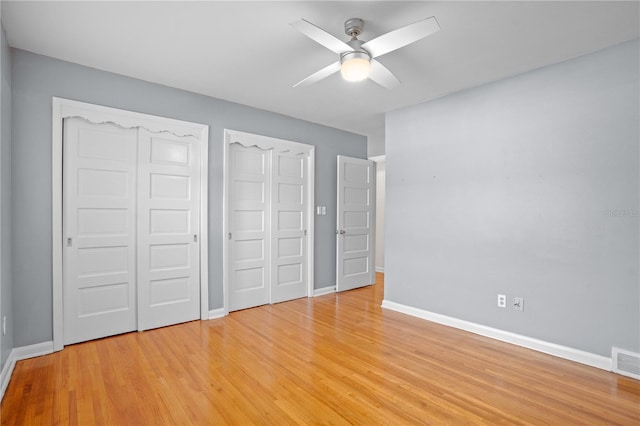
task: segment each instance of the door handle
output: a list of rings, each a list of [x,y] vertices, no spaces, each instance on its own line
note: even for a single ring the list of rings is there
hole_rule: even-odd
[[[346,231],[341,229],[342,230],[337,231],[337,233],[341,235],[345,235],[346,233]]]

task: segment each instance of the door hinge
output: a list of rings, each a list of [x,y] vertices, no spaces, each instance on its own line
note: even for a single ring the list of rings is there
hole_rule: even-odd
[[[72,239],[73,238],[69,237],[67,239],[67,247],[71,247],[72,245]]]
[[[231,240],[232,238],[232,234],[230,231],[228,234],[228,239]]]
[[[305,228],[304,232],[304,236],[307,236],[307,231]]]
[[[194,234],[193,239],[194,242],[198,242],[198,238],[197,234]]]

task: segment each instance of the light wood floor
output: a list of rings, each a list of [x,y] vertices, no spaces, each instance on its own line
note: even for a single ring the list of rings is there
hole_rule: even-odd
[[[349,424],[611,424],[640,425],[640,382],[617,375],[382,309],[383,277],[379,274],[377,285],[340,294],[300,300],[235,312],[222,319],[194,322],[141,333],[133,333],[70,346],[58,353],[18,362],[1,406],[2,424],[150,424]]]

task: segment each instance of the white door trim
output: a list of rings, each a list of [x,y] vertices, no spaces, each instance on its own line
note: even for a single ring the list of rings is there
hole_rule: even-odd
[[[384,155],[380,155],[378,156],[368,157],[368,159],[374,161],[375,163],[384,162],[386,161],[386,156]]]
[[[200,218],[201,217],[199,233],[202,237],[200,243],[200,318],[204,320],[209,319],[208,294],[208,198],[208,125],[193,123],[81,102],[61,98],[53,97],[52,102],[52,265],[53,343],[55,352],[63,349],[63,240],[62,230],[63,220],[62,192],[63,152],[63,118],[79,117],[96,124],[109,122],[125,128],[143,127],[152,133],[169,132],[178,136],[192,136],[201,142]]]
[[[224,315],[229,314],[228,245],[229,225],[228,221],[229,189],[229,165],[230,145],[235,142],[247,147],[255,146],[264,149],[273,149],[277,152],[296,152],[306,154],[308,163],[308,183],[309,189],[307,195],[308,234],[307,243],[307,278],[308,286],[307,297],[312,297],[314,290],[314,226],[315,186],[315,146],[301,143],[227,129],[224,129],[224,152],[223,167],[224,171],[223,216],[223,305]],[[240,137],[243,141],[235,140],[234,136]]]

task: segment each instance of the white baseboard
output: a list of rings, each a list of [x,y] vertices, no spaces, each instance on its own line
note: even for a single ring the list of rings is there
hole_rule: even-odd
[[[430,321],[470,332],[491,338],[548,354],[608,371],[612,370],[612,362],[611,358],[552,343],[471,322],[435,313],[409,306],[386,300],[383,300],[382,307]]]
[[[375,269],[376,272],[384,273],[384,267],[380,267],[376,266]]]
[[[12,374],[15,367],[16,361],[13,351],[11,351],[0,373],[0,401],[1,401],[7,388]]]
[[[0,401],[1,401],[7,388],[16,363],[18,361],[39,356],[53,353],[53,341],[41,343],[12,349],[2,370],[0,373]]]
[[[219,309],[214,309],[209,311],[209,318],[210,320],[213,319],[221,318],[227,315],[227,313],[224,308],[217,308]]]
[[[18,361],[39,356],[50,354],[54,352],[53,347],[53,341],[47,341],[49,342],[44,342],[27,346],[19,347],[13,349],[11,353],[15,353],[16,362]]]
[[[313,296],[314,297],[320,296],[328,294],[335,293],[336,291],[336,287],[334,286],[330,286],[321,288],[318,289],[314,289]]]

